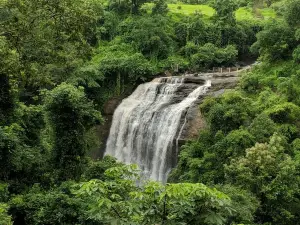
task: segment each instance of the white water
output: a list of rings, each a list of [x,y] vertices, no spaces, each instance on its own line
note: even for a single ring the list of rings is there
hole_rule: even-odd
[[[176,92],[183,83],[183,78],[158,78],[148,83],[142,84],[134,91],[132,95],[122,101],[114,113],[110,134],[107,143],[105,155],[110,155],[125,163],[134,163],[138,164],[146,177],[155,180],[165,182],[169,171],[175,166],[177,155],[177,140],[181,134],[185,114],[188,108],[197,100],[199,96],[205,94],[211,84],[208,80],[204,85],[200,86],[193,91],[185,98],[179,102],[175,100],[176,96]]]

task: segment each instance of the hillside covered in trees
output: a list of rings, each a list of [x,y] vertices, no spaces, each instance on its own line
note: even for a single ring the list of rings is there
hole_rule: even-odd
[[[172,0],[1,0],[0,6],[0,225],[67,225],[84,224],[88,225],[109,224],[175,224],[232,225],[236,224],[293,225],[300,224],[300,6],[300,0],[186,0],[179,2]],[[167,184],[141,179],[137,165],[126,165],[109,156],[97,160],[90,157],[91,151],[106,143],[100,143],[96,126],[104,123],[103,106],[110,98],[127,96],[140,84],[162,75],[167,71],[173,74],[207,71],[215,67],[243,66],[256,61],[260,62],[249,72],[243,72],[236,88],[216,97],[207,97],[199,108],[208,125],[204,130],[200,130],[198,138],[187,142],[181,149],[177,167],[171,171]]]

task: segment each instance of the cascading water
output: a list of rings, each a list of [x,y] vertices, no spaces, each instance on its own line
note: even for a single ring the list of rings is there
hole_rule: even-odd
[[[176,165],[178,139],[181,134],[183,125],[185,122],[185,115],[189,107],[197,100],[199,96],[205,94],[211,84],[209,80],[203,85],[196,88],[187,96],[178,100],[176,93],[184,83],[184,78],[156,78],[151,82],[142,84],[134,91],[132,95],[122,101],[114,113],[109,137],[107,143],[105,154],[113,156],[125,163],[135,163],[139,165],[144,175],[149,179],[165,182],[170,169]]]

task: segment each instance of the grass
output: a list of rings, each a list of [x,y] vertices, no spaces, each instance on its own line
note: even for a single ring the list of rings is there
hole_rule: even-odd
[[[179,4],[168,4],[168,9],[169,7],[170,12],[175,13],[179,13],[187,15],[190,15],[196,13],[200,13],[205,16],[210,17],[214,15],[215,11],[213,8],[207,5],[197,5]]]
[[[274,18],[276,17],[276,14],[274,10],[269,8],[264,8],[266,9],[261,9],[260,11],[262,15],[263,15],[265,19]]]
[[[180,18],[180,15],[191,15],[197,13],[198,13],[202,14],[205,19],[207,19],[213,16],[215,12],[215,10],[211,7],[207,5],[196,5],[182,4],[176,3],[178,4],[168,4],[168,7],[170,11],[169,13],[174,15],[178,15]],[[260,20],[264,19],[265,20],[276,17],[276,14],[274,10],[270,8],[258,9],[257,9],[254,14],[252,8],[241,7],[243,8],[239,8],[236,12],[236,16],[237,20]],[[152,6],[153,8],[153,3],[146,3],[143,7],[149,14],[151,11]]]
[[[215,12],[215,10],[211,7],[207,5],[198,5],[178,4],[168,4],[168,7],[171,13],[189,15],[196,13],[201,13],[204,17],[205,18],[209,18],[213,16]],[[242,7],[236,11],[236,19],[239,20],[260,20],[265,19],[265,20],[276,17],[276,14],[274,10],[270,8],[259,9],[258,8],[254,14],[252,8]]]
[[[254,18],[254,16],[251,9],[244,7],[240,8],[236,11],[236,16],[237,20],[253,20]]]
[[[200,13],[206,17],[211,17],[214,15],[215,11],[213,8],[207,5],[197,5],[177,4],[168,4],[168,7],[171,13],[179,13],[187,15],[190,15],[196,13]],[[252,9],[244,7],[240,8],[236,11],[236,16],[237,20],[249,20],[262,19],[266,19],[275,18],[276,14],[274,10],[269,8],[261,9],[257,9],[257,14],[253,14],[253,13]]]

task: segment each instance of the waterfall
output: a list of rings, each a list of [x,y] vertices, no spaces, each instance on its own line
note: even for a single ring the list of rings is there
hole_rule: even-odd
[[[205,93],[210,86],[210,81],[206,81],[204,85],[198,86],[187,95],[180,98],[177,93],[184,84],[184,78],[157,78],[150,82],[139,85],[132,95],[122,101],[122,102],[114,112],[112,124],[106,147],[105,155],[110,155],[125,163],[133,163],[138,164],[144,176],[153,180],[165,182],[169,171],[175,166],[177,158],[177,143],[182,131],[187,111],[198,98]]]

